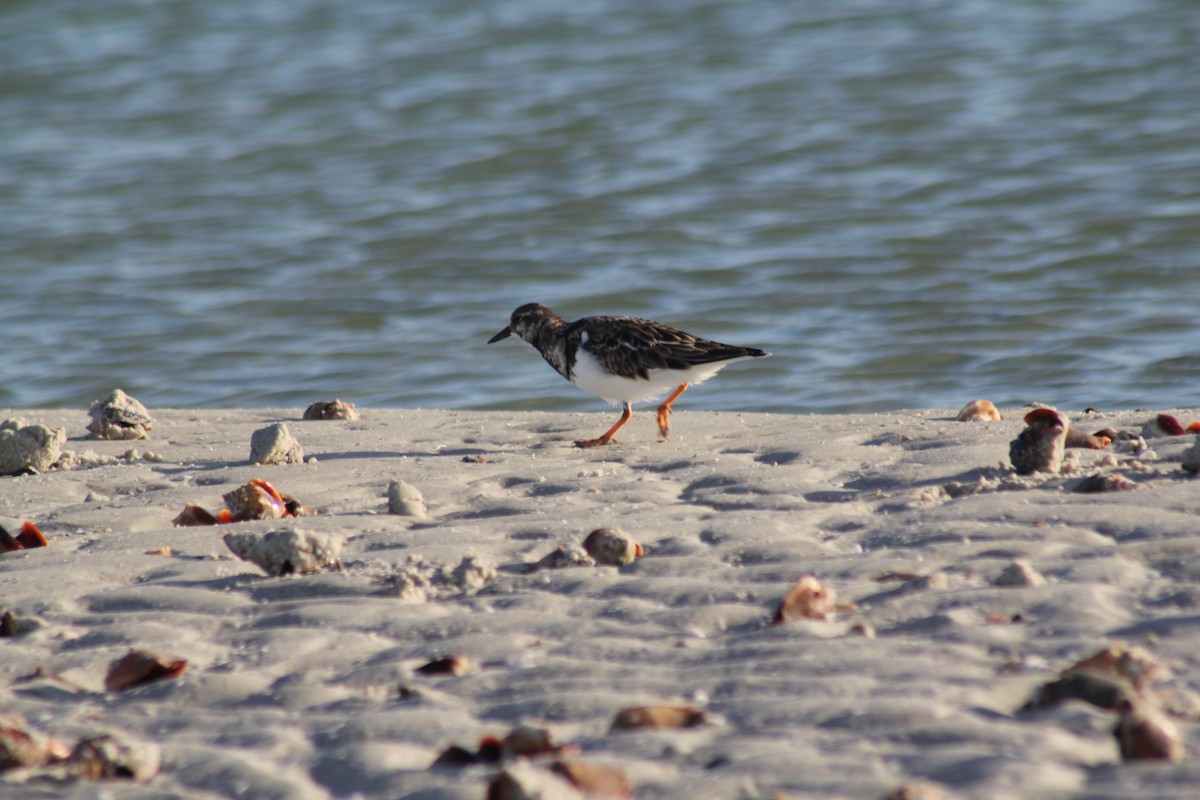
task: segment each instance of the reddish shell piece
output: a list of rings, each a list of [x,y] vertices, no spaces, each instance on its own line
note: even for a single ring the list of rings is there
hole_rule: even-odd
[[[416,672],[426,675],[447,675],[456,676],[466,674],[470,669],[470,661],[464,656],[456,655],[447,657],[436,659],[416,668]]]
[[[215,525],[219,522],[218,518],[202,507],[194,504],[186,504],[182,512],[172,521],[172,525],[185,527],[190,526],[200,526]]]
[[[285,504],[284,497],[270,484],[266,481],[261,479],[252,479],[249,483],[252,485],[260,487],[270,495],[275,500],[281,504]]]
[[[1168,414],[1159,414],[1156,418],[1156,424],[1158,428],[1168,435],[1185,435],[1188,431],[1176,417]]]
[[[186,670],[187,660],[175,659],[145,650],[133,649],[123,657],[112,664],[105,680],[105,686],[107,691],[122,691],[149,683],[177,678]]]
[[[234,521],[233,513],[228,509],[222,509],[217,513],[216,519],[219,524],[227,524]]]
[[[587,795],[597,795],[605,797],[631,797],[631,788],[629,780],[624,771],[616,767],[603,764],[570,760],[566,761],[561,760],[553,763],[550,767],[551,771],[563,777]]]
[[[625,708],[618,712],[612,724],[612,729],[626,731],[648,729],[679,729],[699,726],[706,722],[706,714],[697,708],[660,705]]]
[[[1124,703],[1120,717],[1113,730],[1123,761],[1148,760],[1158,760],[1174,762],[1182,761],[1186,756],[1186,748],[1175,725],[1162,713],[1146,704]]]
[[[793,586],[782,600],[772,620],[772,624],[778,624],[796,619],[804,619],[825,621],[831,618],[836,610],[836,591],[831,587],[826,586],[811,575],[803,575]]]
[[[1037,408],[1025,415],[1024,421],[1027,425],[1031,425],[1036,422],[1061,423],[1061,418],[1060,412],[1052,408]]]
[[[1191,421],[1187,427],[1186,431],[1193,433],[1200,433],[1200,421]]]
[[[29,521],[25,521],[15,539],[20,544],[25,548],[28,549],[48,546],[48,541],[44,535],[35,524]]]
[[[0,526],[0,553],[5,553],[25,549],[3,526]]]

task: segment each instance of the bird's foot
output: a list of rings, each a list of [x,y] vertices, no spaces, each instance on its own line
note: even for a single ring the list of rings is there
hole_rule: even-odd
[[[580,440],[574,442],[575,446],[581,448],[588,448],[606,445],[613,442],[616,442],[616,439],[610,436],[602,436],[596,439]]]
[[[657,419],[659,432],[662,438],[665,439],[669,436],[670,426],[668,416],[671,410],[669,406],[665,406],[658,409]]]

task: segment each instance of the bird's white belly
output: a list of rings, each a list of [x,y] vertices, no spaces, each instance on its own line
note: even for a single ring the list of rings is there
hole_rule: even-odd
[[[606,372],[598,360],[581,348],[576,353],[573,375],[573,383],[582,389],[612,403],[635,403],[655,398],[685,383],[697,384],[711,377],[733,360],[700,365],[684,370],[650,370],[648,379],[628,379]]]

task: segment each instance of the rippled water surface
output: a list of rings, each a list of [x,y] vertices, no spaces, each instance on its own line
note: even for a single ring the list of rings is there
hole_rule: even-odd
[[[826,411],[958,406],[975,397],[1099,407],[1196,405],[1200,388],[1200,16],[1190,1],[838,0],[807,2],[386,2],[6,0],[0,13],[0,406],[78,406],[119,385],[151,406],[292,406],[335,395],[368,406],[599,409],[598,402],[561,381],[523,344],[483,344],[519,303],[540,300],[569,317],[602,312],[652,317],[713,338],[771,349],[773,359],[735,366],[682,400],[679,408]]]

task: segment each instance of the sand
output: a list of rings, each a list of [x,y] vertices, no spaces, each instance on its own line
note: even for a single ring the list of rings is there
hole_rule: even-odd
[[[42,626],[0,642],[0,709],[65,742],[107,731],[160,746],[162,767],[149,782],[0,783],[0,797],[155,798],[482,798],[497,765],[429,769],[439,752],[532,724],[579,748],[579,758],[625,770],[637,798],[877,798],[919,778],[953,798],[1195,797],[1200,785],[1199,763],[1122,763],[1112,733],[1115,714],[1075,700],[1040,712],[1017,712],[1034,690],[1073,662],[1114,641],[1143,645],[1175,674],[1159,686],[1189,749],[1196,745],[1200,682],[1200,483],[1178,465],[1193,435],[1148,440],[1149,452],[1070,450],[1071,474],[1016,479],[1006,462],[1024,410],[1005,408],[1003,422],[956,423],[953,410],[828,417],[694,412],[680,408],[669,441],[657,442],[652,413],[638,412],[616,445],[581,451],[570,443],[608,428],[614,414],[362,410],[362,421],[300,421],[301,410],[155,410],[150,440],[89,440],[85,410],[0,412],[68,431],[65,448],[92,454],[73,470],[0,478],[0,522],[13,532],[30,519],[46,534],[50,546],[0,555],[0,607]],[[224,534],[295,530],[342,537],[341,569],[275,578],[231,554]],[[219,510],[221,496],[257,477],[319,512],[315,516],[183,528],[171,523],[188,502]],[[590,530],[619,527],[644,547],[633,564],[528,570],[557,547],[577,550]],[[135,647],[189,662],[182,676],[121,692],[104,690],[108,666]],[[836,590],[839,607],[830,619],[769,624],[784,593],[805,573]],[[704,725],[669,731],[612,731],[618,710],[648,704],[686,705],[704,711]],[[251,434],[284,421],[306,455],[301,464],[251,465]],[[1079,427],[1139,430],[1153,412],[1068,412]],[[1125,475],[1137,489],[1091,494],[1072,489],[1095,472]],[[419,493],[425,516],[388,513],[393,480]],[[446,655],[466,657],[466,674],[425,675],[415,668]],[[1200,410],[1174,410],[1186,425]]]

